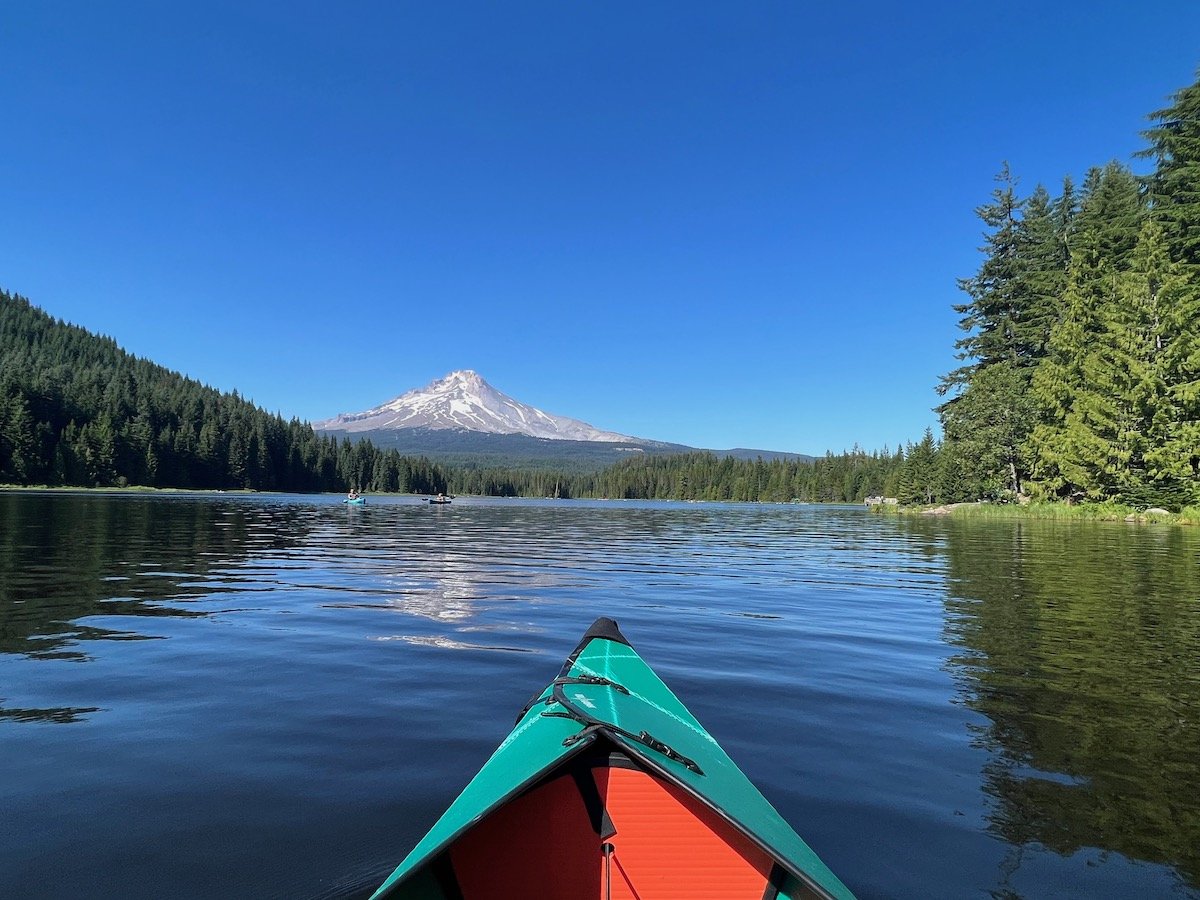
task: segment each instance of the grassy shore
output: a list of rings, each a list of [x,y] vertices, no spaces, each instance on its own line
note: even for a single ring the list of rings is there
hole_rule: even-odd
[[[1066,521],[1104,521],[1161,524],[1200,525],[1200,506],[1187,507],[1178,512],[1152,512],[1123,504],[1108,502],[1073,504],[1040,501],[1025,504],[1005,503],[969,503],[940,506],[914,506],[878,505],[871,508],[875,511],[903,515],[943,515],[958,519],[1019,520],[1032,519]]]

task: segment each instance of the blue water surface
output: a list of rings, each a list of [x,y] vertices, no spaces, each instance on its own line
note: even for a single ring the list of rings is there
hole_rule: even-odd
[[[435,508],[409,497],[371,498],[363,508],[321,496],[0,493],[0,897],[364,897],[399,862],[506,735],[520,706],[550,679],[594,617],[611,615],[645,658],[829,866],[862,898],[1200,897],[1200,537],[1185,529],[1046,523],[984,523],[877,516],[856,507],[470,499]]]

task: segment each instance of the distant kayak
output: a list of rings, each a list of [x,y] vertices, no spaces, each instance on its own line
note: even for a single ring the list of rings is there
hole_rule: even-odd
[[[372,900],[612,900],[702,898],[713,900],[853,900],[853,894],[799,837],[635,651],[612,619],[600,618],[593,624],[550,685],[526,705],[511,733],[433,827],[374,894]],[[746,706],[771,739],[770,716],[758,706]],[[446,714],[470,716],[470,710],[459,707]]]
[[[448,498],[441,499],[429,498],[427,501],[428,503],[436,505],[442,505],[449,504],[453,501]]]
[[[343,500],[343,504],[344,503],[351,505],[363,505],[367,502],[365,497],[358,497],[352,499],[348,498]]]

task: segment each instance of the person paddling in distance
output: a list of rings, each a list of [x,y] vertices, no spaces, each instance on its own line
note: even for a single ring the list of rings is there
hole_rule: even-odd
[[[355,500],[359,498],[359,492],[355,488],[351,488],[346,498],[350,500]]]

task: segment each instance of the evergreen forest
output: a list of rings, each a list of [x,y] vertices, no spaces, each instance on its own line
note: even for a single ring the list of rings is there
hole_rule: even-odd
[[[860,502],[867,496],[903,492],[906,457],[904,451],[867,453],[857,448],[837,455],[831,453],[815,460],[745,460],[703,452],[668,455],[639,455],[594,472],[560,472],[513,469],[454,469],[449,475],[453,492],[497,496],[779,502]],[[931,434],[926,447],[931,467],[935,448]]]
[[[1044,500],[1101,501],[1175,509],[1200,500],[1200,85],[1200,81],[1171,95],[1169,105],[1150,114],[1141,157],[1152,163],[1144,176],[1116,161],[1089,169],[1078,188],[1068,176],[1054,194],[1041,184],[1024,196],[1010,168],[1002,167],[990,199],[976,210],[986,229],[979,271],[960,282],[966,301],[955,307],[964,334],[956,345],[962,365],[944,376],[937,390],[946,398],[938,408],[944,437],[935,450],[937,472],[930,499],[944,501],[1033,496]]]

